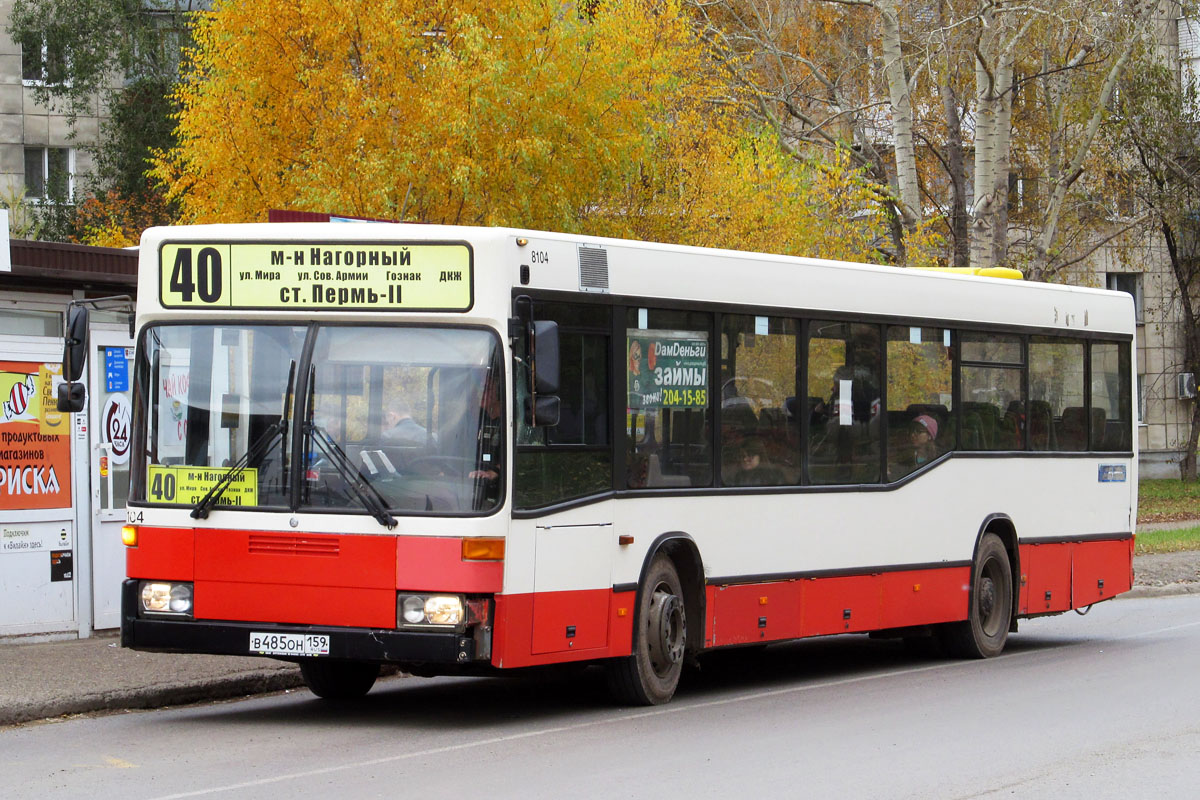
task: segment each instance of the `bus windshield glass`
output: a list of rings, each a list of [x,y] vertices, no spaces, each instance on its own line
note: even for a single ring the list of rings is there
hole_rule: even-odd
[[[312,361],[311,398],[305,436],[307,463],[300,504],[315,509],[354,505],[351,483],[361,479],[396,513],[444,513],[488,511],[499,502],[503,459],[503,402],[499,342],[494,334],[477,328],[347,327],[318,328]]]
[[[224,506],[286,507],[288,500],[287,456],[289,444],[284,427],[289,413],[288,405],[307,330],[296,326],[241,326],[237,325],[165,325],[149,329],[141,355],[143,360],[139,404],[146,403],[146,412],[140,419],[148,456],[144,480],[135,479],[133,498],[152,503],[196,505],[231,470],[244,461],[246,466],[222,492],[216,504]]]
[[[245,507],[379,514],[381,508],[399,514],[481,513],[496,508],[502,495],[504,417],[499,338],[489,330],[447,327],[231,325],[164,325],[148,329],[140,363],[139,432],[146,442],[145,472],[134,476],[133,498],[147,503],[188,505],[202,508]]]

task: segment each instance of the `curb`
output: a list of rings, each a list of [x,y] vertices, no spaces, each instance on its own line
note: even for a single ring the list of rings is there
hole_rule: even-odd
[[[1200,583],[1192,582],[1178,582],[1161,585],[1149,586],[1135,586],[1128,592],[1118,595],[1118,599],[1122,597],[1134,599],[1139,598],[1175,596],[1193,594],[1200,594]]]
[[[281,691],[302,686],[303,682],[298,671],[269,670],[247,673],[209,681],[199,681],[182,685],[165,685],[84,695],[39,703],[20,704],[0,708],[0,727],[70,715],[104,711],[159,708],[199,702]]]

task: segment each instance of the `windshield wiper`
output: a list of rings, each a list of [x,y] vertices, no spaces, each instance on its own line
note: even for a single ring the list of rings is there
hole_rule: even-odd
[[[320,451],[339,473],[356,496],[377,521],[389,529],[396,528],[397,520],[388,510],[386,501],[374,486],[364,480],[340,446],[328,436],[326,432],[314,423],[306,422],[304,428],[305,432],[317,446]]]
[[[267,456],[276,444],[286,440],[288,428],[288,411],[290,407],[294,384],[296,363],[294,359],[290,363],[287,385],[280,417],[263,432],[194,507],[190,514],[193,519],[206,519],[210,511],[227,489],[245,470],[253,461],[260,461]],[[286,460],[286,443],[283,452]]]
[[[303,428],[305,435],[313,441],[322,453],[334,467],[367,510],[380,524],[391,530],[398,524],[396,518],[389,512],[386,501],[374,486],[368,481],[364,480],[342,448],[321,428],[313,422],[314,404],[315,368],[310,372],[309,385],[309,393],[306,416]]]

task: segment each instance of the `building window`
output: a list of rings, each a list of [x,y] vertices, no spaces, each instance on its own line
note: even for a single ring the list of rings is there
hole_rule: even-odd
[[[74,150],[67,148],[25,148],[25,182],[29,198],[37,200],[59,202],[68,202],[73,198],[74,158]]]
[[[1143,323],[1143,314],[1142,273],[1106,273],[1106,285],[1109,290],[1124,292],[1131,295],[1134,299],[1136,322]]]
[[[50,337],[61,338],[63,327],[62,315],[58,312],[37,310],[31,310],[5,307],[0,316],[0,334],[28,336]]]
[[[38,37],[34,42],[22,43],[22,76],[24,84],[29,86],[46,85],[65,85],[67,81],[66,58],[56,49],[49,48],[45,37]]]
[[[1185,83],[1195,80],[1200,73],[1200,21],[1194,18],[1184,17],[1177,20],[1177,28],[1179,47],[1178,55],[1179,59],[1181,81]]]

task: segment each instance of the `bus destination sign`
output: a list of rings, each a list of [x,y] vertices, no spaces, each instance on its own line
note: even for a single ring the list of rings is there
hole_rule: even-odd
[[[342,310],[467,311],[472,305],[472,251],[466,243],[399,243],[365,244],[349,242],[236,243],[168,242],[160,246],[159,299],[164,308],[178,308]]]

